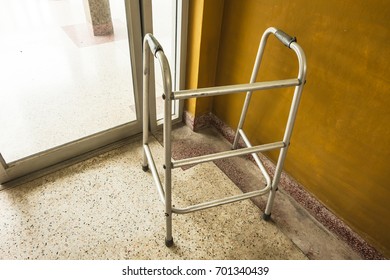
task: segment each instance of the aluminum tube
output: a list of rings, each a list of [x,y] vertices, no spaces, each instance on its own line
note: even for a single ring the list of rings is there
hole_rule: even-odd
[[[146,143],[144,146],[143,144],[144,152],[146,155],[150,169],[152,173],[158,192],[160,198],[163,204],[165,205],[165,193],[162,186],[160,178],[157,171],[153,157],[151,153],[150,148]]]
[[[303,85],[296,88],[293,100],[293,103],[290,110],[290,113],[287,124],[283,140],[287,144],[286,147],[281,149],[275,170],[274,178],[273,178],[271,190],[266,207],[265,212],[266,215],[270,215],[274,203],[275,193],[277,191],[284,163],[287,153],[294,124],[298,106],[299,101]]]
[[[227,151],[201,156],[190,158],[180,160],[172,161],[172,167],[175,168],[193,164],[198,164],[210,161],[238,156],[250,154],[258,152],[271,150],[284,147],[285,146],[283,142],[274,142],[276,143],[271,143],[252,147],[235,150]]]
[[[158,51],[163,51],[163,49],[156,38],[151,34],[149,33],[147,33],[144,38],[144,41],[147,41],[150,50],[153,54],[155,56]]]
[[[295,121],[304,85],[306,77],[306,58],[304,53],[300,46],[297,43],[293,42],[290,46],[296,53],[298,57],[299,63],[299,72],[298,79],[303,82],[295,88],[294,94],[288,118],[284,136],[283,141],[289,146],[291,136]]]
[[[190,206],[183,208],[174,208],[172,209],[173,213],[180,214],[184,214],[193,212],[210,208],[218,206],[235,202],[247,199],[258,196],[263,195],[269,192],[270,188],[270,186],[267,187],[261,190],[253,191],[248,193],[244,193],[239,195],[228,197],[198,204]]]
[[[255,62],[250,80],[250,83],[255,83],[261,63],[266,43],[268,38],[271,33],[275,33],[277,31],[274,27],[269,27],[263,34],[261,39],[256,57]],[[233,149],[236,149],[238,144],[240,134],[237,132],[244,127],[243,126],[249,106],[252,94],[252,91],[248,91],[246,95],[238,126],[236,132],[237,130],[233,143]]]
[[[149,75],[150,60],[149,58],[150,54],[150,50],[148,46],[148,43],[146,35],[144,39],[143,52],[143,114],[143,145],[148,145],[149,129]],[[147,158],[144,150],[143,157],[143,165],[144,170],[147,170]]]
[[[300,81],[297,79],[286,79],[284,80],[269,81],[261,82],[244,84],[213,87],[204,88],[189,90],[184,90],[173,92],[173,96],[172,99],[179,100],[192,98],[197,97],[202,97],[222,95],[234,93],[239,93],[245,91],[252,91],[279,88],[296,86],[300,84]]]
[[[295,52],[297,55],[299,63],[299,71],[298,78],[302,83],[304,86],[306,79],[307,65],[306,58],[305,54],[303,50],[299,44],[295,42],[294,42],[290,44],[290,48],[295,51]]]
[[[271,186],[271,179],[268,173],[260,159],[256,153],[254,153],[250,155],[252,155],[254,159],[266,180],[266,184],[267,186]],[[241,136],[243,140],[247,147],[252,147],[251,143],[242,129],[241,128],[238,132]]]
[[[164,162],[165,176],[164,180],[165,190],[165,205],[166,227],[166,244],[170,246],[173,244],[172,229],[172,194],[171,187],[172,183],[171,174],[171,139],[172,121],[171,106],[172,102],[171,98],[172,92],[172,85],[171,74],[169,64],[167,59],[163,51],[159,50],[155,55],[158,60],[160,64],[163,82],[164,96],[165,94],[164,103],[163,137],[164,153]]]
[[[276,190],[273,190],[271,187],[271,190],[269,194],[266,206],[264,213],[266,216],[270,216],[271,214],[272,209],[273,207],[276,194]]]
[[[303,82],[295,88],[294,94],[293,98],[286,127],[283,139],[283,141],[287,146],[281,149],[276,167],[271,190],[266,207],[265,212],[266,215],[270,215],[274,202],[275,194],[276,190],[277,190],[281,174],[288,149],[294,125],[301,96],[305,82],[306,76],[306,58],[304,53],[301,47],[296,43],[294,42],[290,44],[290,48],[294,50],[298,56],[299,64],[299,70],[298,79]]]
[[[287,154],[288,146],[285,146],[287,147],[281,149],[277,163],[272,183],[270,195],[269,195],[265,211],[264,213],[267,215],[270,215],[274,202],[275,195],[277,190],[281,175],[285,159]]]
[[[169,63],[165,54],[162,50],[161,50],[156,53],[156,57],[158,60],[160,64],[163,81],[163,88],[166,99],[164,100],[169,100],[170,102],[173,98],[172,97],[172,83],[171,72],[170,68]],[[171,119],[171,115],[170,114],[169,119]]]

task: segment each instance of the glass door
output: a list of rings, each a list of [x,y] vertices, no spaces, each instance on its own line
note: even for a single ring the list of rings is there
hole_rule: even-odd
[[[0,0],[0,34],[2,38],[0,45],[0,96],[1,100],[0,115],[0,183],[4,183],[93,151],[140,132],[141,128],[140,100],[142,72],[142,41],[140,7],[138,0]]]
[[[162,43],[170,62],[175,89],[179,89],[184,81],[183,73],[185,60],[186,34],[186,17],[188,0],[59,0],[0,0],[0,34],[2,38],[0,45],[0,96],[1,100],[0,115],[0,182],[3,186],[16,184],[58,169],[91,156],[108,150],[122,143],[125,139],[141,132],[142,70],[142,45],[143,33],[150,32],[155,28],[156,36]],[[161,95],[159,89],[161,74],[156,72],[156,100],[152,100],[151,106],[157,108],[151,117],[152,129],[156,129],[161,115]],[[173,111],[175,120],[180,121],[182,112],[181,104],[176,103]]]

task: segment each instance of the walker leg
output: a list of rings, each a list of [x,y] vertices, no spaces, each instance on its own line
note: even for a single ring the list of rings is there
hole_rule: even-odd
[[[173,238],[174,237],[170,236],[169,240],[167,236],[165,239],[165,245],[168,247],[172,247],[174,244]],[[167,235],[168,237],[168,232]],[[168,228],[167,229],[168,231]]]
[[[169,166],[164,166],[165,170],[165,208],[166,228],[166,232],[165,245],[170,248],[173,244],[172,229],[172,200],[171,179],[171,167]],[[165,143],[165,147],[166,151],[168,149],[170,154],[170,139],[169,137]],[[170,126],[168,126],[168,132],[167,135],[170,135]],[[168,154],[166,154],[165,157],[168,162]],[[167,126],[164,126],[164,129],[167,128]],[[171,102],[167,102],[165,103],[169,103]]]
[[[271,219],[271,214],[262,213],[264,214],[262,216],[263,220],[268,221]]]
[[[165,207],[166,227],[166,232],[165,245],[170,248],[173,244],[172,229],[172,203],[171,182],[171,168],[169,167],[165,167]],[[170,146],[170,139],[166,142],[166,146]]]
[[[265,211],[262,216],[263,220],[268,221],[271,219],[271,213],[275,197],[276,194],[276,190],[272,189],[270,193],[269,194],[268,200]]]
[[[173,237],[171,240],[165,240],[165,245],[168,247],[172,247],[174,243],[173,241]]]
[[[142,169],[145,173],[146,172],[150,169],[149,168],[147,163],[146,165],[142,164]]]
[[[164,174],[168,177],[166,181],[165,180],[166,185],[165,194],[165,199],[166,203],[165,208],[166,228],[165,246],[170,247],[173,245],[172,228],[172,215],[171,186],[171,176],[170,171]]]
[[[171,136],[172,126],[172,99],[171,101],[172,88],[171,84],[164,82],[164,108],[163,131],[164,155],[164,164],[163,168],[165,169],[165,205],[166,227],[166,232],[165,245],[170,248],[173,244],[172,229],[172,166]],[[170,72],[169,67],[167,68],[162,68],[163,77],[170,77],[163,81],[171,81]],[[157,57],[160,57],[162,51],[157,51]],[[166,60],[165,56],[162,58]]]
[[[174,243],[173,241],[172,232],[172,217],[171,206],[167,204],[166,209],[167,210],[165,214],[166,218],[166,230],[165,245],[168,247],[172,247]],[[171,213],[168,213],[169,212]]]
[[[278,161],[276,165],[274,176],[272,183],[271,189],[269,194],[267,203],[265,211],[263,215],[263,219],[266,221],[270,220],[271,216],[271,213],[279,183],[284,163],[287,154],[288,146],[287,144],[286,147],[282,148],[279,155]],[[290,141],[285,141],[285,143],[290,143],[288,142]],[[289,138],[287,138],[287,140],[289,140]],[[285,139],[286,140],[286,136]]]
[[[142,110],[143,130],[143,145],[148,145],[149,129],[149,73],[150,61],[148,49],[148,44],[144,42],[143,63],[143,104]],[[145,150],[143,150],[143,157],[142,170],[145,172],[149,170],[148,163]]]

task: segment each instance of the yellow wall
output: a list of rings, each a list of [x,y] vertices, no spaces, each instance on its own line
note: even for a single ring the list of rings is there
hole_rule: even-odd
[[[186,88],[191,89],[212,86],[215,84],[215,79],[219,46],[220,35],[224,0],[198,0],[189,2],[189,15],[187,60],[186,83]],[[185,108],[193,116],[200,116],[211,111],[212,107],[212,98],[203,98],[201,99],[191,99],[187,101]]]
[[[218,85],[249,82],[253,64],[261,34],[268,26],[275,26],[297,37],[307,56],[308,74],[287,160],[284,169],[295,178],[331,210],[386,256],[390,257],[390,69],[390,4],[388,0],[318,0],[314,1],[294,0],[290,1],[276,0],[225,0],[224,5],[216,81]],[[244,129],[253,143],[265,143],[281,139],[292,94],[284,90],[273,92],[258,92],[254,95]],[[270,37],[263,65],[257,80],[264,80],[293,77],[296,72],[297,64],[293,53]],[[236,128],[245,94],[214,97],[213,112],[230,126]],[[271,153],[269,157],[275,161],[277,154]]]

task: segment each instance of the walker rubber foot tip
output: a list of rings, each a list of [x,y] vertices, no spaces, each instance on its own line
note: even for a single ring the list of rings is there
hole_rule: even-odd
[[[142,170],[145,172],[147,172],[149,169],[148,165],[144,166],[142,164]]]
[[[271,214],[267,214],[263,213],[263,220],[268,221],[271,219]]]
[[[165,239],[165,245],[168,247],[172,247],[174,243],[173,240],[174,239],[168,240]]]

